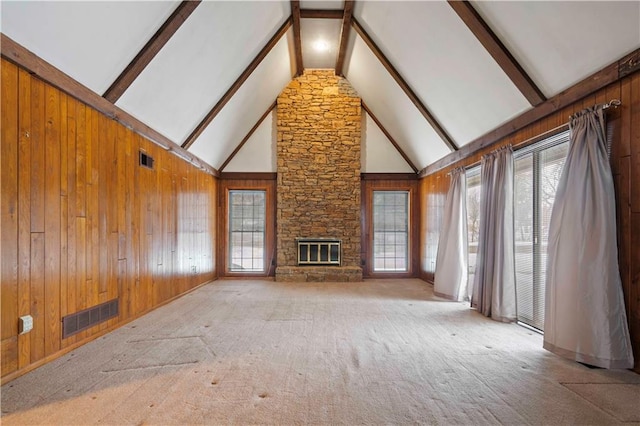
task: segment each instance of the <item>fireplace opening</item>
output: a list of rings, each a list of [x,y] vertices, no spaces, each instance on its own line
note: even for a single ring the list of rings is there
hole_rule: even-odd
[[[298,258],[298,265],[331,265],[340,266],[341,262],[341,239],[315,238],[296,238]]]

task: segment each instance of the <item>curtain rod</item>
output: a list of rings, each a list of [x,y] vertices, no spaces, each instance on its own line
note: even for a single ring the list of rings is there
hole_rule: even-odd
[[[604,109],[602,110],[606,110],[610,108],[616,108],[622,105],[621,101],[618,99],[613,99],[607,103],[603,104],[602,108]]]
[[[521,145],[527,145],[531,142],[537,140],[544,139],[547,134],[554,133],[561,129],[569,127],[569,123],[565,123],[551,129],[547,130],[542,133],[535,136],[527,139],[516,144],[514,148],[516,149],[525,148]],[[613,109],[617,108],[623,104],[619,99],[613,99],[608,102],[601,105],[603,110]],[[465,169],[465,170],[476,166],[480,164],[480,161],[477,161],[466,166],[459,166],[455,168],[461,167]],[[451,172],[447,172],[445,176],[450,176]]]

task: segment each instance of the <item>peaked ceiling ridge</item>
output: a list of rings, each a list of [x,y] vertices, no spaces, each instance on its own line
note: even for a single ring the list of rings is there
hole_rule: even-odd
[[[306,19],[342,19],[344,15],[344,9],[301,9],[301,18]],[[350,1],[346,0],[344,1]]]

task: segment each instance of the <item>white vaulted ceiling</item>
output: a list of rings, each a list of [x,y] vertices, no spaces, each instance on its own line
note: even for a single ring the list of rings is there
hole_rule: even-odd
[[[351,28],[342,71],[384,130],[367,113],[365,122],[363,172],[406,172],[412,169],[384,134],[385,130],[418,170],[424,168],[452,152],[444,139],[406,93],[379,56],[383,55],[458,148],[467,144],[533,107],[447,1],[377,1],[356,0],[352,16],[381,52],[376,53],[362,34]],[[202,1],[114,104],[181,146],[194,132],[293,13],[290,1]],[[547,99],[552,97],[628,53],[640,48],[640,1],[472,1],[472,6]],[[1,32],[101,96],[179,6],[179,1],[130,1],[114,2],[80,1],[0,1]],[[224,171],[275,171],[273,126],[275,113],[270,113],[249,139],[248,133],[276,100],[277,95],[296,74],[295,39],[292,27],[273,46],[238,89],[190,144],[189,151],[217,169],[228,162]],[[302,61],[305,68],[335,68],[342,31],[341,12],[332,19],[302,16],[300,23]],[[330,11],[344,8],[344,0],[300,1],[301,10]],[[327,49],[318,53],[313,46],[317,41],[325,41]],[[230,156],[244,138],[246,143],[229,162]]]
[[[515,2],[481,2],[473,3],[476,9],[493,29],[510,51],[547,96],[550,97],[563,90],[617,59],[625,53],[638,48],[640,37],[640,1],[621,1],[551,2],[547,1],[529,2],[525,8]]]
[[[1,19],[0,28],[2,32],[67,74],[97,93],[102,94],[118,76],[169,16],[180,1],[154,2],[90,2],[6,1],[2,0],[0,4]]]
[[[203,2],[194,12],[116,104],[174,141],[181,143],[234,82],[270,37],[272,32],[288,17],[289,12],[286,3],[254,2],[247,4],[240,2]],[[264,111],[257,111],[258,117]]]

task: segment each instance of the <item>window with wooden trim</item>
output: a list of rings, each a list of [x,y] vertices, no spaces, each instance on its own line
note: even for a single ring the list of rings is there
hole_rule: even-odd
[[[229,190],[228,195],[228,222],[229,235],[228,242],[228,271],[233,272],[265,272],[265,238],[266,204],[266,190]]]
[[[409,268],[409,191],[383,191],[375,190],[373,194],[373,268],[374,272],[407,272]]]

